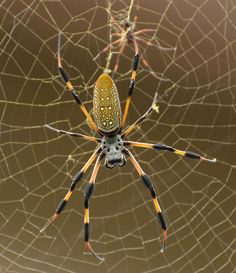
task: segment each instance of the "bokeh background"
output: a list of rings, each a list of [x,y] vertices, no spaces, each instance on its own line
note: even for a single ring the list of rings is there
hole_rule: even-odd
[[[236,272],[235,241],[236,213],[235,209],[236,189],[235,182],[236,126],[235,103],[236,81],[236,2],[231,0],[162,1],[86,1],[78,0],[52,1],[0,0],[0,143],[0,272],[29,273],[35,272],[52,273],[78,272],[141,273],[153,272],[166,273],[219,272],[223,273]],[[150,106],[154,93],[158,92],[158,110],[130,135],[129,139],[171,145],[180,149],[187,149],[212,158],[217,158],[217,163],[200,162],[170,154],[137,148],[132,151],[145,171],[152,179],[168,223],[168,242],[166,252],[161,254],[162,232],[156,218],[150,197],[129,161],[123,168],[108,169],[100,168],[96,183],[96,189],[91,201],[90,215],[92,227],[91,242],[96,252],[107,259],[101,264],[90,255],[84,255],[83,238],[83,189],[91,174],[91,169],[77,188],[65,210],[55,223],[43,233],[38,232],[55,210],[59,201],[63,198],[74,175],[88,159],[96,145],[79,139],[60,135],[44,127],[46,123],[58,128],[91,135],[92,131],[58,74],[56,56],[58,31],[62,32],[62,51],[63,65],[69,72],[73,83],[92,116],[92,100],[94,83],[105,67],[113,71],[120,46],[116,46],[110,50],[110,60],[107,51],[94,61],[94,57],[111,42],[111,34],[121,30],[117,26],[123,27],[126,19],[132,20],[138,15],[136,30],[147,28],[156,30],[141,36],[153,45],[146,45],[139,40],[140,51],[148,63],[148,67],[141,62],[127,124],[131,124]],[[131,63],[134,52],[131,44],[127,44],[120,60],[120,65],[113,77],[117,85],[123,108],[129,83]],[[116,23],[110,21],[112,16]]]

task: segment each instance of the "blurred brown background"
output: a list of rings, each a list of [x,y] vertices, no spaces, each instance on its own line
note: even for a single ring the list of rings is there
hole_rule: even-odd
[[[1,116],[0,201],[0,272],[30,273],[35,272],[53,273],[78,272],[142,273],[153,272],[163,273],[218,272],[225,273],[236,272],[235,248],[236,244],[235,186],[236,122],[235,108],[236,74],[236,31],[235,26],[236,10],[234,1],[215,1],[209,0],[171,1],[139,0],[140,11],[136,11],[137,1],[86,1],[78,0],[52,1],[0,0],[0,112]],[[158,193],[160,202],[169,225],[167,250],[161,254],[162,232],[156,219],[150,197],[129,162],[122,168],[108,169],[100,168],[90,209],[92,229],[91,240],[94,250],[107,259],[100,265],[92,256],[83,254],[83,189],[91,173],[91,169],[79,186],[59,219],[42,234],[38,231],[54,212],[57,205],[64,196],[73,176],[84,164],[96,146],[92,143],[66,136],[62,136],[45,128],[44,123],[61,129],[93,134],[85,119],[58,75],[56,60],[57,35],[60,30],[63,34],[62,45],[63,65],[71,75],[71,79],[88,109],[92,109],[93,84],[105,68],[107,53],[102,54],[96,62],[92,60],[109,42],[109,31],[115,32],[115,25],[109,26],[110,14],[121,24],[125,18],[131,9],[130,21],[138,14],[136,29],[150,28],[156,30],[152,42],[167,48],[177,47],[176,51],[166,51],[154,46],[147,46],[140,42],[141,52],[152,68],[147,68],[141,63],[127,123],[133,123],[150,105],[155,92],[159,94],[159,113],[154,112],[128,139],[157,143],[162,142],[180,149],[187,149],[219,160],[214,164],[182,158],[171,154],[139,149],[132,150],[144,170],[151,176]],[[129,45],[125,49],[118,71],[114,76],[119,92],[123,108],[128,89],[133,48]],[[118,47],[114,48],[109,69],[114,68]],[[151,33],[145,37],[151,39]]]

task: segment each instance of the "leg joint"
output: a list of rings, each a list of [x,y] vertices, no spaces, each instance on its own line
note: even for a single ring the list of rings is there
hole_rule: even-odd
[[[142,180],[144,184],[149,190],[153,198],[156,198],[156,194],[153,186],[152,183],[151,179],[145,174],[143,175],[141,175]]]
[[[73,89],[71,92],[71,93],[75,100],[80,106],[82,103],[80,99],[77,95]]]
[[[84,241],[87,242],[89,241],[90,231],[90,227],[89,223],[85,223],[84,226]]]
[[[84,204],[85,209],[88,209],[89,205],[89,200],[86,198],[85,197]]]
[[[86,199],[89,199],[92,194],[94,190],[94,184],[92,183],[90,183],[86,185],[85,190],[85,191],[84,195]]]
[[[201,159],[201,157],[197,154],[192,152],[188,152],[188,150],[185,154],[185,156],[193,159]]]
[[[158,214],[158,218],[161,226],[163,230],[166,230],[167,228],[166,222],[162,213],[163,212],[159,212]]]
[[[133,70],[136,71],[137,71],[139,63],[139,56],[140,55],[136,54],[133,61]]]
[[[132,96],[133,91],[135,83],[135,80],[131,79],[131,80],[128,92],[128,96]]]
[[[56,213],[59,214],[61,213],[67,203],[67,201],[63,199],[63,201],[62,199],[58,206],[56,210]]]
[[[175,150],[173,147],[164,145],[165,144],[154,144],[153,148],[154,146],[154,149],[159,150],[166,150],[172,152],[176,151]]]
[[[67,83],[69,81],[69,77],[67,73],[66,72],[63,67],[59,67],[58,69],[60,74],[65,82]]]
[[[73,180],[71,184],[70,189],[72,192],[74,190],[76,185],[81,179],[84,173],[84,172],[80,170],[76,175]]]

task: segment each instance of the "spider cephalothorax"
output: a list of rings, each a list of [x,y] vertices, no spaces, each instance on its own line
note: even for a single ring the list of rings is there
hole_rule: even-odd
[[[123,153],[124,151],[124,144],[122,139],[120,135],[118,134],[111,136],[104,136],[102,140],[102,150],[105,156],[105,166],[109,168],[112,168],[116,166],[116,165],[121,166],[122,166],[126,163],[126,159]]]
[[[165,248],[167,237],[167,226],[160,206],[157,199],[157,195],[151,180],[147,174],[143,170],[131,152],[125,147],[135,147],[150,148],[156,150],[165,150],[181,156],[212,162],[217,161],[214,159],[208,159],[192,152],[182,151],[163,144],[155,144],[127,141],[124,140],[133,129],[147,117],[155,108],[157,93],[154,97],[151,107],[134,123],[126,129],[124,129],[125,123],[135,84],[137,70],[139,62],[139,52],[136,51],[133,62],[131,79],[123,115],[121,119],[120,103],[117,89],[113,81],[108,74],[102,74],[98,79],[95,85],[93,107],[94,117],[95,123],[75,91],[69,79],[68,75],[61,64],[60,49],[60,36],[59,34],[58,45],[58,63],[59,71],[73,97],[85,115],[92,127],[102,138],[79,134],[56,129],[48,125],[45,125],[49,128],[60,133],[81,138],[90,141],[96,142],[98,145],[94,152],[82,168],[75,176],[66,195],[59,204],[54,214],[44,226],[41,230],[42,233],[58,216],[62,212],[70,198],[78,182],[80,181],[91,164],[96,160],[92,175],[85,189],[84,198],[84,206],[85,210],[84,217],[84,236],[85,246],[98,260],[103,260],[93,250],[89,242],[90,234],[89,205],[89,200],[93,193],[96,177],[102,160],[105,156],[105,167],[112,168],[116,165],[123,166],[126,162],[125,155],[129,158],[134,167],[137,171],[146,188],[150,192],[156,213],[163,231],[163,251]]]

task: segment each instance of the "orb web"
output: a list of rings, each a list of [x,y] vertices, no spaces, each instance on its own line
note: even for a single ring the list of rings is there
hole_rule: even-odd
[[[0,228],[0,272],[113,272],[236,272],[235,253],[235,151],[235,90],[236,86],[235,63],[236,46],[234,37],[236,33],[234,21],[236,11],[234,1],[137,1],[45,1],[4,1],[0,3],[1,22],[0,27],[0,56],[1,70],[0,91],[1,135]],[[111,170],[102,167],[99,172],[90,208],[91,228],[91,243],[98,254],[107,258],[100,264],[90,255],[84,255],[83,240],[83,190],[91,175],[92,167],[77,188],[65,210],[55,222],[43,233],[38,232],[54,212],[58,204],[65,194],[73,177],[90,156],[96,145],[76,138],[60,135],[47,129],[44,125],[49,124],[57,128],[90,135],[94,134],[58,74],[56,61],[57,33],[62,32],[62,62],[85,105],[92,115],[92,101],[94,82],[103,71],[113,71],[120,48],[118,43],[93,60],[102,49],[111,43],[114,35],[118,30],[110,18],[115,18],[122,28],[124,20],[132,20],[138,12],[136,30],[147,28],[155,30],[142,36],[147,41],[151,41],[152,46],[140,42],[140,51],[148,63],[148,67],[141,62],[137,76],[137,82],[127,120],[128,126],[146,111],[151,104],[154,94],[158,91],[158,108],[129,136],[130,140],[164,144],[217,158],[217,162],[212,164],[179,157],[173,154],[136,148],[132,151],[144,170],[152,179],[158,194],[158,198],[168,223],[168,238],[166,251],[161,254],[162,232],[155,216],[150,197],[129,161],[124,167]],[[119,67],[113,78],[118,88],[123,110],[127,94],[134,51],[132,44],[127,44],[120,58]],[[160,47],[177,49],[165,51]]]

